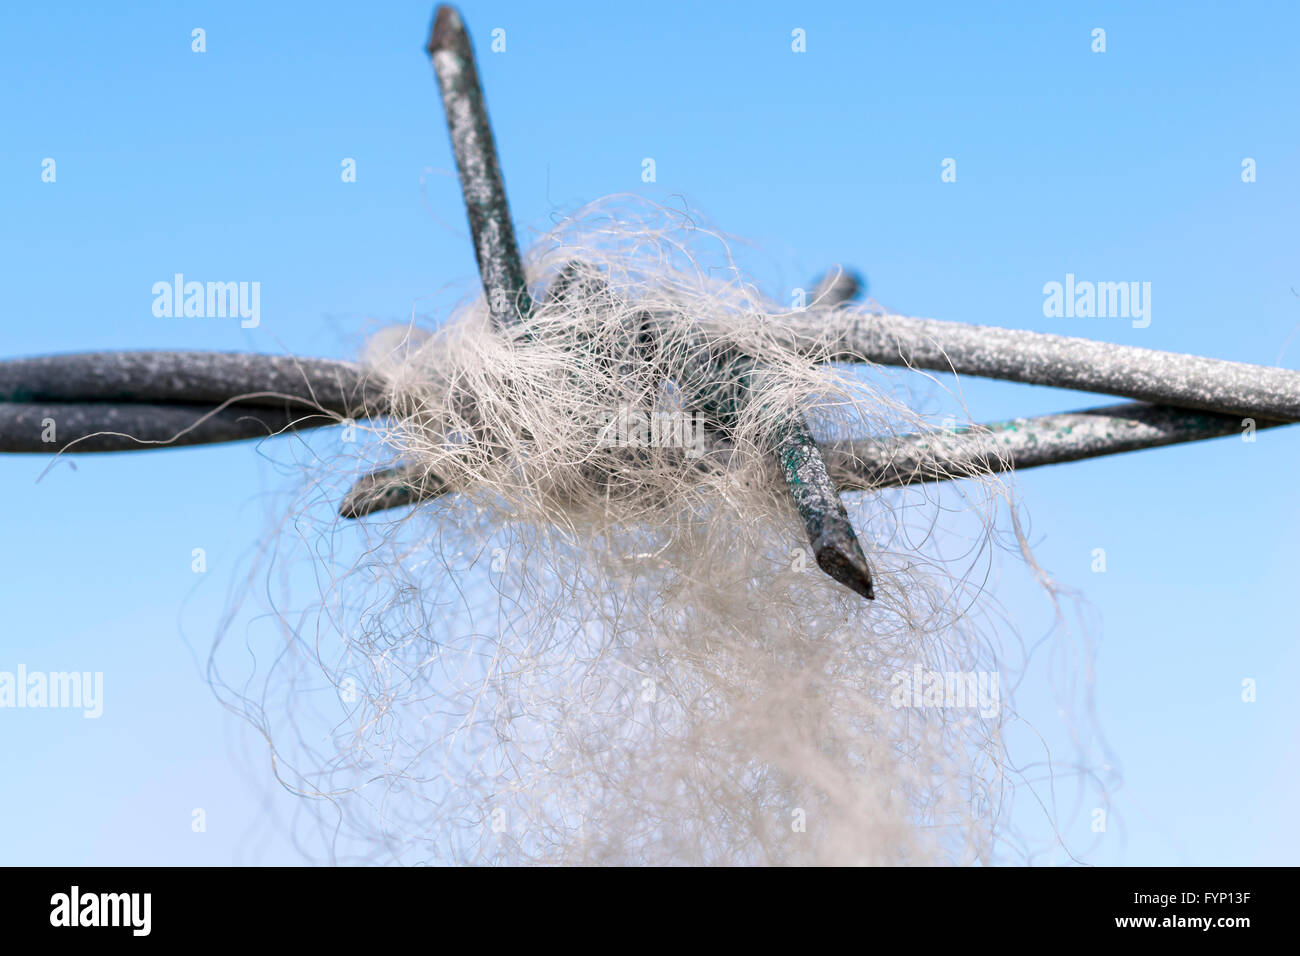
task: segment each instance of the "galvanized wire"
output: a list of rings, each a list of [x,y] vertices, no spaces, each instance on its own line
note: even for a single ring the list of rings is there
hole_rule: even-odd
[[[875,315],[853,310],[788,315],[771,321],[772,336],[796,349],[836,361],[862,361],[1100,393],[1188,409],[1273,420],[1300,420],[1300,371],[1234,362],[1041,333],[894,315]]]

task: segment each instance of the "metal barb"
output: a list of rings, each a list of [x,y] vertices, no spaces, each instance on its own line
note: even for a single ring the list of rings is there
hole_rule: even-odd
[[[797,415],[782,425],[776,447],[776,457],[803,522],[818,565],[831,577],[868,599],[874,599],[874,590],[869,565],[828,469],[822,451],[813,437],[803,416]]]
[[[858,273],[853,270],[837,266],[825,273],[814,286],[813,301],[824,307],[834,307],[858,300],[866,293],[867,281]]]
[[[868,562],[834,484],[822,452],[803,415],[796,412],[777,419],[770,434],[772,453],[801,519],[818,565],[831,577],[870,600],[875,596]],[[679,382],[693,403],[702,408],[725,435],[734,429],[755,390],[755,379],[762,376],[764,365],[744,355],[716,355],[702,338],[681,370]]]
[[[511,221],[503,180],[469,36],[455,7],[443,4],[437,8],[428,48],[440,87],[480,273],[490,313],[497,328],[503,330],[528,319],[533,305],[526,289],[526,278]]]
[[[340,517],[355,519],[383,510],[400,507],[437,497],[451,490],[438,479],[412,466],[404,466],[377,470],[369,473],[352,486],[339,510]]]
[[[526,288],[526,277],[514,232],[496,148],[469,35],[455,7],[441,4],[436,10],[427,49],[438,80],[485,296],[494,327],[500,332],[529,319],[533,304]],[[352,486],[340,508],[340,516],[352,518],[437,497],[449,491],[448,485],[412,466],[374,470]]]

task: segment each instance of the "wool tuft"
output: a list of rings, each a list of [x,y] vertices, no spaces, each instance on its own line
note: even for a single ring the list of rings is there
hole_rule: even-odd
[[[373,469],[394,468],[394,483],[446,490],[412,507],[349,521],[324,517],[340,486],[317,479],[262,561],[286,588],[275,603],[276,638],[265,653],[249,625],[253,672],[225,634],[213,654],[213,686],[266,736],[280,781],[309,800],[330,860],[410,863],[781,864],[993,863],[1018,856],[1010,805],[1022,783],[1009,769],[1006,730],[1015,722],[1016,636],[985,585],[1000,553],[1033,564],[1007,482],[989,473],[942,485],[843,496],[877,580],[871,603],[819,571],[770,450],[773,426],[794,413],[806,415],[819,439],[899,435],[929,428],[898,372],[832,365],[795,351],[772,330],[783,311],[745,279],[723,239],[679,212],[630,200],[609,200],[566,220],[536,243],[526,265],[536,308],[515,327],[494,330],[482,298],[467,302],[437,328],[389,330],[373,339],[365,359],[395,412],[365,441],[331,459],[344,486]],[[319,603],[297,607],[303,580],[317,584]],[[732,422],[699,411],[726,403],[737,410]],[[809,301],[807,312],[867,307]]]

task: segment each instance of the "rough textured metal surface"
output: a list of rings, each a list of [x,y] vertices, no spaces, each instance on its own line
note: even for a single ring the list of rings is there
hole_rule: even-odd
[[[498,157],[470,39],[458,12],[449,5],[438,6],[427,50],[438,80],[486,301],[494,326],[501,331],[526,319],[532,313],[532,302],[526,287],[526,277],[514,232]],[[412,465],[374,471],[360,479],[349,491],[340,507],[340,516],[352,518],[437,497],[449,490],[445,484]]]
[[[884,440],[859,439],[830,443],[825,450],[832,477],[843,490],[867,490],[1024,469],[1194,441],[1246,434],[1248,429],[1240,416],[1210,414],[1142,403],[1126,403],[1060,414],[1017,419],[951,431],[939,431]],[[1257,419],[1254,430],[1276,427],[1286,422]]]
[[[868,315],[847,310],[830,315],[811,313],[774,319],[772,330],[794,347],[838,361],[858,360],[1115,395],[1153,403],[1227,414],[1300,421],[1300,372],[1105,343],[1050,334],[889,315]]]
[[[795,414],[777,423],[772,431],[773,452],[800,516],[818,564],[831,577],[868,599],[875,598],[869,565],[830,474],[821,450],[802,415]],[[711,425],[724,435],[733,428],[756,389],[756,379],[763,374],[763,366],[746,356],[720,354],[702,346],[691,351],[685,367],[674,370],[673,376],[691,402],[712,419]]]
[[[347,518],[359,518],[382,510],[401,507],[439,496],[450,490],[447,486],[434,476],[427,475],[409,466],[405,466],[374,471],[366,475],[352,486],[339,510],[340,516]]]
[[[838,268],[827,271],[815,284],[811,300],[824,307],[832,307],[859,299],[865,292],[866,282],[858,273],[850,269]]]
[[[526,288],[526,279],[510,217],[503,180],[469,37],[456,9],[443,4],[437,10],[428,49],[438,79],[488,307],[498,328],[504,329],[527,317],[532,308]]]
[[[66,448],[71,453],[134,451],[166,447],[177,447],[263,438],[276,433],[337,424],[335,417],[297,408],[229,407],[214,412],[200,406],[183,405],[87,403],[36,403],[0,402],[0,452],[53,454]],[[49,421],[53,421],[53,441],[47,442]]]
[[[348,417],[361,417],[378,409],[384,392],[377,383],[369,382],[362,367],[346,362],[243,353],[172,351],[125,351],[66,354],[0,361],[0,403],[88,402],[217,405],[241,395],[240,405],[280,407],[290,400]]]
[[[776,456],[797,509],[803,521],[810,544],[819,567],[837,581],[869,599],[874,599],[872,579],[868,563],[831,476],[821,451],[802,416],[796,416],[781,426],[776,443]]]

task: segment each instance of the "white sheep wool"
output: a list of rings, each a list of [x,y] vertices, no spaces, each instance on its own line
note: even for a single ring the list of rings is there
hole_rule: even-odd
[[[680,212],[615,198],[566,219],[536,243],[526,263],[536,308],[515,327],[494,330],[481,297],[464,303],[435,329],[376,335],[365,359],[389,392],[395,415],[372,425],[372,438],[305,462],[313,480],[260,558],[240,607],[260,594],[274,614],[228,617],[209,671],[220,696],[264,734],[278,779],[301,797],[322,859],[387,863],[812,864],[992,863],[1024,857],[1009,807],[1025,783],[1006,752],[1018,676],[1007,653],[1017,630],[992,596],[989,577],[1001,556],[1033,570],[1051,602],[1059,592],[1032,562],[1006,478],[989,476],[843,497],[874,572],[876,600],[869,602],[819,571],[766,437],[780,418],[803,413],[820,439],[903,434],[933,427],[912,407],[904,373],[821,363],[767,335],[767,321],[782,311],[744,279],[723,239]],[[339,495],[360,474],[398,465],[448,489],[439,497],[351,522],[335,516]],[[737,354],[753,360],[736,419],[723,429],[701,419],[690,398]],[[804,309],[861,308],[809,300]]]

